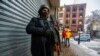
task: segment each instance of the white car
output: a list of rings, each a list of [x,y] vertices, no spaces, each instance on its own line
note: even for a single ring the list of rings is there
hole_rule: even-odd
[[[90,41],[90,38],[91,40],[90,34],[80,34],[80,41]],[[74,40],[78,41],[79,40],[79,36],[75,36],[74,39]]]

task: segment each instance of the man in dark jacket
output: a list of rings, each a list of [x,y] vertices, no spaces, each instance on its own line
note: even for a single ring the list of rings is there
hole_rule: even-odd
[[[31,46],[31,50],[32,56],[54,56],[53,52],[54,53],[53,51],[55,50],[53,50],[54,46],[54,43],[57,42],[58,42],[57,37],[58,37],[54,28],[52,24],[47,20],[48,18],[49,11],[49,7],[45,5],[42,5],[39,10],[38,13],[39,13],[39,17],[33,17],[29,23],[26,28],[26,31],[27,33],[32,35],[32,36],[31,40],[32,38]]]

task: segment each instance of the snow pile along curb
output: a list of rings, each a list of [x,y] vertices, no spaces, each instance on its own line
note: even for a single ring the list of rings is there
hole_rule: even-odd
[[[75,51],[75,53],[79,56],[100,56],[98,53],[97,55],[97,52],[91,49],[90,49],[87,47],[81,44],[79,45],[78,46],[77,42],[72,39],[70,41],[72,45],[72,47]]]

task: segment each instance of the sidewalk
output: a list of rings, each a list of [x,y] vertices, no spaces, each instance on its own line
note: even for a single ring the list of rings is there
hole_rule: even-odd
[[[60,56],[78,56],[75,52],[75,51],[72,47],[74,45],[69,46],[71,47],[65,47],[67,46],[62,45],[62,49],[61,54]],[[57,53],[55,51],[55,56],[57,56]]]
[[[70,47],[66,47],[63,45],[61,46],[62,52],[61,50],[61,55],[59,56],[78,56],[75,49],[72,47],[75,45],[71,44]],[[55,51],[55,56],[58,56],[56,52]],[[62,33],[60,30],[60,35],[61,37]],[[60,38],[61,40],[62,40],[62,38]],[[61,41],[61,42],[62,42],[62,41]]]
[[[60,56],[77,56],[77,53],[76,55],[74,48],[73,50],[72,45],[69,47],[62,46],[62,54],[61,52],[62,55]]]

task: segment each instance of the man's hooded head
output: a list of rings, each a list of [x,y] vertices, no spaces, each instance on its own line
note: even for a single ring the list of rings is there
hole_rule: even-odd
[[[38,12],[40,16],[45,16],[43,17],[48,16],[49,12],[49,7],[46,5],[41,5]]]

